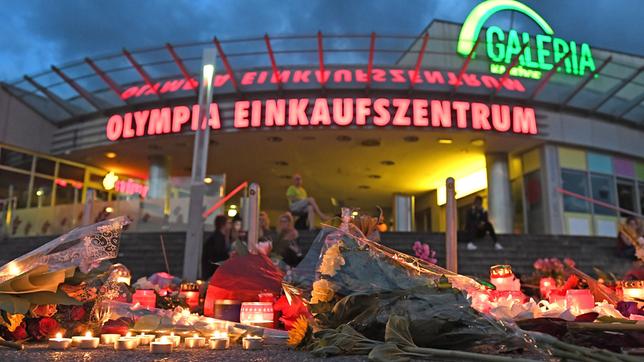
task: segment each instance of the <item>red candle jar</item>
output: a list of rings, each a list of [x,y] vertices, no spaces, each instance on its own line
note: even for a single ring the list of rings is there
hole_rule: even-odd
[[[139,303],[142,307],[150,309],[151,308],[155,308],[156,304],[156,294],[154,290],[149,290],[137,289],[132,296],[132,304]]]
[[[585,313],[591,310],[595,307],[595,302],[592,294],[589,289],[569,289],[566,294],[566,303],[568,308],[576,312],[581,313]]]
[[[556,288],[556,282],[554,278],[550,277],[545,277],[540,279],[540,294],[542,298],[548,298],[550,294],[552,289]]]
[[[195,311],[199,307],[200,303],[199,301],[200,297],[200,292],[198,283],[183,283],[180,288],[179,297],[185,299],[188,306],[191,311]]]

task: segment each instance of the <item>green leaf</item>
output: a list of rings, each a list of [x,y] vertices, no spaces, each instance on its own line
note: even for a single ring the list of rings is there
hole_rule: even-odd
[[[31,303],[27,300],[17,296],[6,294],[0,294],[0,310],[2,310],[12,314],[26,314],[29,310]]]
[[[385,332],[385,343],[392,343],[401,347],[415,346],[414,342],[409,329],[409,318],[397,315],[390,315],[389,319],[386,325]]]
[[[369,360],[377,362],[406,362],[410,360],[404,351],[400,350],[395,343],[384,343],[373,348],[368,356]]]
[[[133,329],[139,331],[150,331],[157,330],[160,324],[161,320],[159,316],[153,315],[146,315],[139,318],[134,325]]]

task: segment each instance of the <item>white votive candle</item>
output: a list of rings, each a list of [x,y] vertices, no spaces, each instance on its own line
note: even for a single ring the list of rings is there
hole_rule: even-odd
[[[98,337],[93,337],[91,333],[91,332],[88,331],[81,339],[79,339],[78,347],[82,349],[95,349],[98,347],[100,340]]]
[[[173,342],[166,337],[164,336],[154,341],[150,342],[150,352],[153,353],[171,353],[173,349]]]
[[[185,337],[184,342],[185,348],[203,348],[205,345],[205,338],[196,334],[191,337]]]
[[[245,350],[254,350],[261,349],[262,345],[262,338],[257,336],[247,336],[249,337],[244,337],[242,341],[242,348]]]
[[[64,338],[62,337],[62,333],[57,333],[55,338],[50,338],[49,341],[49,349],[58,350],[64,350],[70,347],[71,343],[72,343],[72,339],[68,338]]]
[[[221,350],[228,349],[229,347],[229,337],[227,333],[225,332],[215,332],[209,341],[209,348],[212,349],[217,350]]]
[[[117,350],[132,350],[137,348],[138,342],[137,344],[137,339],[132,337],[119,337],[114,343],[114,349]]]
[[[156,336],[152,334],[148,334],[142,333],[136,336],[139,340],[140,345],[148,345],[154,340]]]
[[[112,344],[122,336],[119,334],[101,334],[100,338],[101,344]]]

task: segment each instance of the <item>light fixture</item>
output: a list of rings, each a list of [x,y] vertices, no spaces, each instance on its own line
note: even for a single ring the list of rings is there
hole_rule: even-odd
[[[487,172],[485,168],[468,175],[455,179],[455,198],[458,199],[472,194],[478,192],[487,188]],[[437,203],[439,207],[446,203],[446,185],[441,185],[437,190]]]
[[[205,64],[203,67],[202,71],[203,77],[205,81],[210,82],[212,79],[214,72],[214,65],[212,64]]]
[[[42,189],[38,189],[36,192],[36,196],[40,197],[44,195],[44,191]]]
[[[111,213],[115,210],[111,207],[109,206],[105,208],[105,212],[107,213]]]
[[[395,162],[390,160],[384,160],[380,162],[382,165],[388,166],[391,166],[395,164]]]
[[[453,142],[453,140],[449,138],[440,138],[436,141],[440,144],[452,144]]]
[[[203,181],[206,184],[211,184],[213,181],[214,180],[210,177],[205,177]]]
[[[469,143],[474,146],[484,146],[485,144],[485,140],[483,139],[474,139]]]
[[[354,211],[356,210],[352,211],[351,215],[354,217],[357,217],[359,215],[358,211]]]
[[[236,205],[230,205],[228,210],[227,213],[228,217],[232,218],[236,216],[238,212]]]
[[[105,157],[109,159],[113,159],[117,157],[117,154],[114,152],[106,152],[105,155]]]
[[[113,189],[119,177],[113,172],[115,171],[111,171],[105,175],[102,182],[104,189],[109,191]]]
[[[408,136],[406,136],[402,139],[406,142],[410,142],[411,143],[419,141],[419,137],[412,135]]]

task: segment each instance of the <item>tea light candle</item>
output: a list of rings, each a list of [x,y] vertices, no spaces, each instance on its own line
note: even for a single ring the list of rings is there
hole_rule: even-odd
[[[215,350],[221,350],[228,349],[229,347],[229,337],[227,332],[215,332],[209,341],[209,348]]]
[[[243,338],[242,343],[242,348],[245,350],[256,350],[261,349],[262,345],[262,338],[257,336],[248,336]]]
[[[100,338],[101,344],[115,344],[113,343],[121,337],[121,335],[119,334],[101,334]]]
[[[131,332],[127,332],[126,336],[124,338],[130,339],[134,340],[135,348],[138,348],[140,344],[140,340],[138,336],[133,336]]]
[[[114,343],[114,349],[117,350],[132,350],[138,347],[138,339],[135,337],[119,337]]]
[[[50,338],[49,341],[49,348],[55,350],[64,350],[70,347],[71,343],[72,343],[72,339],[68,338],[64,338],[62,337],[62,333],[58,332],[60,333],[57,333],[55,338]]]
[[[184,340],[184,344],[186,348],[203,348],[205,345],[205,338],[200,336],[196,334],[195,334],[191,337],[186,337]]]
[[[174,333],[173,331],[170,335],[161,337],[161,338],[165,338],[170,341],[173,345],[175,347],[179,347],[181,338],[178,336],[174,335]],[[158,337],[156,340],[160,340]]]
[[[95,349],[98,347],[100,339],[97,337],[93,337],[91,333],[92,332],[87,331],[85,335],[80,338],[78,343],[78,347],[82,349]]]
[[[154,341],[150,342],[150,352],[153,353],[171,353],[173,349],[173,342],[170,340],[165,336],[162,337]]]
[[[154,342],[155,335],[151,334],[148,334],[142,333],[138,335],[135,336],[138,338],[140,346],[141,345],[149,345],[153,340]]]

